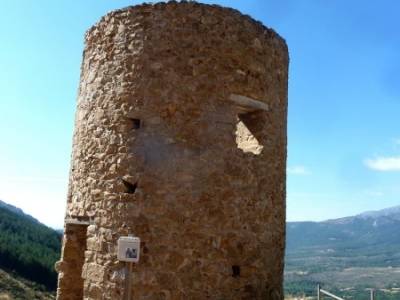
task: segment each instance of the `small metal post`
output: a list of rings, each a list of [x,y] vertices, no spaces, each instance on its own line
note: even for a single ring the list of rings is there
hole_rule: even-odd
[[[375,293],[374,289],[371,289],[370,292],[370,299],[373,300],[374,300],[375,296],[374,298]]]
[[[131,289],[132,289],[131,285],[132,267],[133,263],[131,262],[127,262],[125,268],[125,281],[124,298],[122,299],[127,300],[131,300]]]
[[[320,286],[318,283],[317,288],[317,300],[320,300]]]

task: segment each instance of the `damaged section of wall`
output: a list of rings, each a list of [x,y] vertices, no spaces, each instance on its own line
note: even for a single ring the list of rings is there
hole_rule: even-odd
[[[56,270],[60,273],[58,287],[58,294],[60,298],[79,299],[83,299],[83,285],[82,270],[85,258],[84,253],[86,249],[87,225],[78,223],[65,223],[62,253],[63,261],[56,264]]]
[[[74,233],[66,227],[62,257],[58,264],[59,278],[58,299],[122,299],[125,283],[124,264],[117,260],[117,239],[132,232],[141,238],[141,261],[133,268],[134,276],[130,285],[134,299],[283,299],[282,285],[285,232],[285,187],[288,54],[285,42],[274,31],[232,9],[192,2],[170,2],[136,6],[112,12],[104,17],[87,32],[77,107],[67,211],[67,220],[89,220],[90,225],[79,234],[79,263],[74,268],[69,250]]]

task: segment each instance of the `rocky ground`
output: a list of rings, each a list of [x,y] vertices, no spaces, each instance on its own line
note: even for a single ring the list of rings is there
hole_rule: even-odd
[[[0,300],[19,300],[23,299],[38,300],[48,300],[55,299],[55,295],[51,293],[45,291],[41,291],[41,287],[36,284],[26,280],[20,278],[10,274],[0,269]]]

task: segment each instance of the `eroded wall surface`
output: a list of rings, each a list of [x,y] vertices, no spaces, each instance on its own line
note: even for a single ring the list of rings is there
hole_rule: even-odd
[[[134,299],[283,299],[282,285],[285,231],[285,185],[288,52],[285,42],[273,31],[235,10],[202,4],[169,2],[131,7],[109,13],[87,32],[78,99],[68,200],[67,219],[87,222],[86,249],[82,249],[85,258],[82,269],[84,299],[121,299],[124,292],[124,263],[117,262],[116,251],[118,237],[132,233],[141,238],[141,261],[133,268],[132,292]],[[68,253],[63,251],[60,270],[58,300],[75,299],[68,291],[71,279],[63,274],[68,272]],[[241,97],[250,104],[232,101],[235,97]],[[257,101],[266,104],[265,109],[256,108]]]

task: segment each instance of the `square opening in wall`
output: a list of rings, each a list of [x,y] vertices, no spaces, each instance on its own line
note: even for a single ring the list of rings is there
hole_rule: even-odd
[[[132,129],[140,129],[141,127],[141,120],[137,118],[130,118],[131,123],[132,127]]]
[[[136,192],[137,186],[137,182],[132,183],[127,181],[123,179],[122,178],[122,182],[125,188],[125,193],[132,194],[134,194]]]
[[[236,129],[235,136],[236,134],[236,143],[239,149],[246,153],[251,153],[255,155],[261,154],[264,147],[261,144],[255,135],[259,126],[259,120],[256,113],[247,113],[243,114],[238,114],[237,118]]]
[[[230,94],[229,99],[234,106],[237,113],[237,119],[235,135],[236,137],[236,142],[239,149],[246,153],[251,153],[255,155],[260,155],[264,147],[261,142],[263,136],[262,131],[263,131],[264,113],[269,110],[268,104],[263,101],[256,100],[249,97],[237,94]]]

